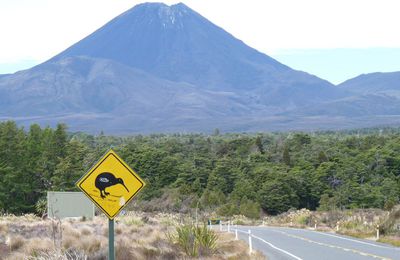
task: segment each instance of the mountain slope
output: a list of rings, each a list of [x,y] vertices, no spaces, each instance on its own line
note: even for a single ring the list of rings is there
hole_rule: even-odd
[[[371,95],[360,98],[351,97],[346,87],[337,87],[324,80],[304,72],[294,70],[245,44],[183,4],[169,6],[158,3],[149,3],[136,6],[117,17],[90,35],[48,61],[31,69],[0,77],[0,119],[15,119],[22,123],[39,122],[46,125],[61,121],[67,122],[73,130],[84,130],[96,132],[100,129],[114,133],[179,131],[209,131],[217,127],[227,131],[248,131],[322,128],[348,126],[353,120],[346,118],[363,115],[362,106],[376,98]],[[380,98],[379,102],[392,104],[390,110],[379,105],[369,111],[368,115],[397,114],[397,104],[390,99]],[[361,121],[371,124],[370,118]],[[334,120],[330,119],[335,115],[339,116]]]
[[[301,116],[319,116],[323,115],[328,116],[341,116],[351,118],[359,117],[394,116],[400,115],[400,72],[393,72],[389,73],[376,73],[364,74],[348,80],[339,85],[338,88],[348,91],[350,93],[347,97],[341,98],[331,101],[322,102],[317,105],[312,105],[303,107],[293,112],[285,113],[287,114]]]
[[[92,34],[55,57],[55,59],[73,56],[86,56],[110,59],[145,71],[162,78],[166,78],[173,81],[184,81],[207,88],[226,88],[233,87],[242,88],[249,87],[263,80],[262,73],[263,68],[257,66],[267,66],[271,72],[289,70],[289,68],[247,46],[220,28],[214,25],[189,8],[182,4],[174,5],[170,7],[163,4],[151,3],[139,5],[119,16]],[[247,80],[251,78],[251,83]]]
[[[387,93],[400,92],[400,72],[378,73],[364,74],[354,78],[348,80],[338,85],[340,88],[356,93],[367,94],[380,92],[381,93],[385,92]]]
[[[186,83],[178,83],[158,78],[137,69],[105,59],[96,59],[85,57],[73,57],[61,59],[56,62],[48,62],[28,70],[19,72],[14,75],[9,75],[0,81],[0,94],[3,111],[10,115],[21,116],[26,116],[30,114],[45,115],[54,110],[63,113],[87,112],[96,113],[132,112],[147,113],[153,113],[157,110],[165,112],[174,108],[174,104],[180,104],[184,107],[190,105],[194,107],[199,106],[202,99],[208,100],[210,104],[216,99],[222,99],[235,97],[235,95],[224,92],[215,92],[198,89]],[[227,107],[217,108],[222,105],[216,101],[213,106],[216,111],[223,111]],[[33,104],[32,109],[21,109]],[[193,100],[187,96],[198,97]],[[228,99],[223,103],[230,103]],[[237,102],[234,107],[239,107]],[[6,95],[11,91],[12,95]]]
[[[110,59],[147,72],[155,76],[178,82],[186,82],[206,89],[223,90],[250,90],[261,89],[271,91],[278,91],[280,87],[285,86],[303,88],[317,86],[321,91],[330,92],[327,96],[338,95],[330,83],[303,72],[295,71],[271,58],[249,47],[245,44],[183,4],[169,6],[157,3],[147,3],[139,5],[117,17],[101,28],[65,51],[56,56],[54,60],[66,57],[77,56],[85,56]]]

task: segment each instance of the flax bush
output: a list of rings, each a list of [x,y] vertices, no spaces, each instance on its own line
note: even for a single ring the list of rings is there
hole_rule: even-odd
[[[177,244],[188,256],[194,257],[203,256],[207,256],[211,255],[216,252],[217,242],[217,236],[214,231],[208,229],[206,225],[198,226],[186,224],[187,225],[178,226],[175,234],[169,235],[169,237],[173,243]]]

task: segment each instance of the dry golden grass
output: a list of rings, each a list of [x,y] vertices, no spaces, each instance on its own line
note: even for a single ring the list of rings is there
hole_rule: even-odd
[[[378,240],[377,241],[384,243],[386,243],[391,244],[395,246],[400,247],[400,239],[399,237],[391,236],[383,236]]]
[[[10,255],[4,256],[4,260],[25,260],[27,257],[28,256],[24,253],[16,252],[11,253]]]
[[[20,235],[10,235],[12,236],[8,237],[7,236],[6,243],[10,248],[11,251],[16,251],[23,247],[25,243],[25,239]]]
[[[209,258],[212,259],[218,259],[241,260],[261,260],[266,258],[262,253],[258,251],[254,251],[250,257],[248,252],[249,248],[248,244],[241,240],[235,240],[234,235],[230,233],[220,232],[222,233],[218,233],[219,237],[218,244],[218,249],[219,253],[215,256]]]
[[[59,260],[74,259],[91,259],[96,260],[107,259],[108,249],[108,219],[102,216],[96,217],[92,220],[69,220],[57,221],[48,219],[43,220],[32,215],[18,217],[7,215],[0,218],[0,259],[12,260],[25,259],[46,260],[55,259]],[[130,213],[125,216],[116,218],[115,225],[115,245],[116,259],[120,260],[131,259],[192,259],[167,239],[167,234],[175,230],[176,225],[182,222],[183,216],[168,214],[157,214],[149,215],[142,213]],[[250,258],[247,253],[248,248],[244,241],[235,241],[231,234],[219,233],[218,252],[204,259],[264,259],[261,254],[257,253]]]
[[[54,245],[52,241],[48,238],[31,238],[33,239],[26,240],[26,242],[23,247],[21,251],[27,253],[27,255],[39,255],[40,253],[52,251],[54,250]]]
[[[317,231],[333,232],[358,238],[376,240],[376,228],[379,224],[381,233],[379,241],[380,242],[391,244],[396,246],[400,246],[400,231],[396,230],[396,223],[399,223],[400,213],[400,205],[393,207],[391,212],[378,209],[357,209],[338,211],[310,211],[305,209],[287,212],[277,216],[266,216],[263,220],[264,224],[275,226],[288,226],[300,228],[314,228],[315,223],[317,223]]]
[[[84,226],[80,228],[80,232],[82,236],[87,236],[93,233],[93,228],[92,228],[88,226]]]

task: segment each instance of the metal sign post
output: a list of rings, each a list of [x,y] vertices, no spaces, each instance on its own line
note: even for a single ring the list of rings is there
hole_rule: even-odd
[[[114,260],[115,258],[114,241],[114,221],[113,219],[109,219],[109,255],[109,260]]]

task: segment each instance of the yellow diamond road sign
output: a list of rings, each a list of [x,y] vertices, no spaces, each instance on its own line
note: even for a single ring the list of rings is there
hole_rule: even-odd
[[[144,181],[111,149],[76,183],[77,187],[81,190],[112,220],[145,185]]]

